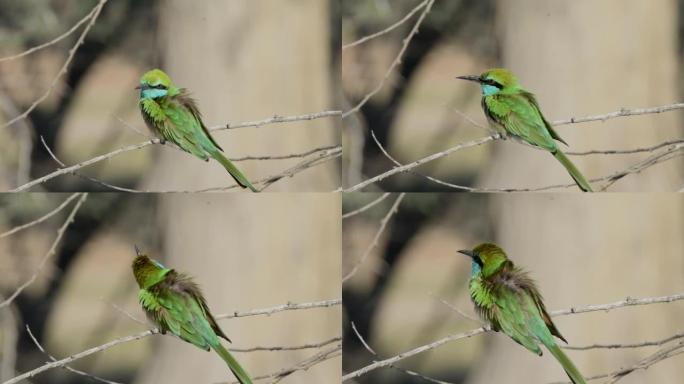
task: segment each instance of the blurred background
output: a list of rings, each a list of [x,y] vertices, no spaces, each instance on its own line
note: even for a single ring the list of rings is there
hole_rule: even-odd
[[[538,284],[550,311],[643,297],[664,296],[684,293],[684,197],[674,194],[604,194],[598,195],[550,194],[491,194],[416,193],[405,195],[368,257],[343,285],[344,374],[349,373],[367,365],[457,333],[479,328],[481,324],[464,317],[449,306],[477,319],[467,289],[471,260],[456,252],[484,242],[496,242],[517,265],[529,271]],[[395,366],[417,372],[441,383],[467,384],[567,382],[567,375],[548,352],[541,357],[532,354],[503,334],[491,332],[452,342],[398,362]],[[682,319],[684,315],[684,301],[626,308],[556,317],[554,322],[571,345],[626,344],[660,340],[679,333],[679,337],[662,347],[682,352]],[[399,195],[391,194],[372,208],[343,220],[343,275],[348,275],[369,247],[382,221]],[[636,348],[567,350],[568,354],[586,377],[608,373],[631,366],[660,350],[658,346]],[[624,377],[619,383],[681,383],[684,378],[684,365],[680,354]],[[345,383],[427,383],[423,380],[387,366],[350,380]],[[381,194],[356,193],[343,196],[344,213],[350,213],[377,198]],[[351,321],[378,357],[367,351],[351,328]]]
[[[101,344],[151,328],[137,301],[138,288],[131,271],[135,244],[166,265],[189,274],[201,285],[211,309],[215,315],[272,307],[289,303],[303,303],[340,298],[340,196],[332,194],[271,194],[259,195],[202,194],[190,195],[133,195],[99,193],[88,195],[35,280],[8,305],[0,304],[0,382],[42,365],[49,360],[31,340],[26,330],[27,325],[47,352],[59,359]],[[235,380],[216,353],[208,353],[174,337],[157,335],[119,345],[74,362],[71,367],[121,383],[204,383],[231,382]],[[34,274],[68,216],[75,208],[80,195],[27,193],[0,196],[0,300],[3,304],[17,288]],[[273,347],[290,347],[317,343],[340,336],[340,306],[286,311],[264,316],[253,316],[220,320],[219,324],[232,341],[232,348]],[[339,344],[340,340],[321,347],[281,351],[235,352],[235,356],[253,377],[270,374],[292,366]],[[339,382],[341,360],[340,356],[319,361],[307,370],[297,371],[282,379],[281,383],[316,383]],[[30,379],[31,383],[91,383],[95,381],[61,369],[53,369]],[[59,208],[65,201],[66,206],[44,221],[19,231],[7,232]],[[131,319],[127,313],[146,322],[141,324]],[[297,226],[292,225],[292,217],[297,217]]]
[[[73,165],[128,145],[148,141],[149,133],[137,109],[138,92],[134,89],[143,73],[156,66],[164,69],[178,86],[188,88],[197,100],[207,127],[266,119],[275,115],[286,116],[308,114],[335,109],[339,102],[339,10],[335,1],[301,0],[161,1],[107,0],[98,18],[75,55],[65,75],[59,78],[51,93],[28,117],[0,130],[0,190],[11,189],[51,172],[59,167],[40,141],[41,136],[62,163]],[[21,114],[48,89],[85,26],[53,45],[18,59],[1,60],[47,42],[66,32],[100,3],[94,0],[74,0],[26,1],[0,0],[0,125]],[[128,152],[81,169],[80,173],[119,187],[159,191],[192,190],[233,186],[233,181],[216,161],[205,162],[169,146],[156,145]],[[340,144],[338,116],[312,120],[212,132],[229,158],[301,154],[324,147],[336,147]],[[324,161],[277,182],[268,191],[323,191],[339,187],[339,159],[329,154]],[[248,160],[236,163],[252,181],[273,176],[324,153],[319,150],[306,156],[274,160]],[[56,191],[113,190],[108,186],[68,174],[54,179],[32,189]]]
[[[650,107],[678,103],[683,91],[680,69],[684,44],[683,1],[663,0],[655,3],[636,0],[579,1],[545,0],[454,0],[435,2],[406,50],[401,61],[380,90],[360,110],[344,119],[344,146],[343,185],[348,187],[388,170],[394,165],[379,149],[371,137],[371,129],[379,141],[398,162],[406,164],[461,143],[490,135],[488,129],[473,125],[465,116],[486,128],[487,123],[480,106],[480,90],[476,84],[454,79],[458,75],[479,74],[488,68],[504,66],[516,73],[525,88],[534,92],[546,117],[551,121],[603,114],[627,108]],[[670,191],[684,188],[682,110],[671,112],[560,126],[556,130],[569,144],[567,151],[630,149],[649,147],[675,139],[680,146],[667,145],[655,151],[630,154],[571,156],[587,178],[603,177],[662,153],[668,159],[639,173],[626,176],[610,187],[608,191]],[[547,154],[509,141],[497,141],[459,151],[413,170],[457,185],[494,188],[531,188],[572,182],[564,169]],[[424,9],[424,5],[408,20],[392,31],[364,43],[342,50],[342,80],[346,111],[356,105],[380,83]],[[342,2],[342,41],[344,45],[389,27],[429,0],[349,0]],[[444,191],[450,188],[412,174],[402,173],[386,179],[365,190],[410,191]]]

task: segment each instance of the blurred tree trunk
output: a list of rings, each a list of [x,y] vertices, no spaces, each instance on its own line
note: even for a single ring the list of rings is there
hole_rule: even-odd
[[[554,120],[612,112],[619,109],[669,104],[678,101],[677,2],[670,0],[660,1],[656,7],[652,3],[635,0],[579,1],[560,1],[525,0],[516,2],[499,1],[497,17],[503,53],[502,64],[515,72],[525,87],[535,92],[547,119]],[[681,135],[679,112],[614,119],[600,122],[559,126],[556,131],[570,144],[569,150],[638,148],[652,145]],[[562,166],[548,154],[507,141],[497,143],[493,163],[481,184],[489,186],[532,187],[572,181]],[[677,159],[655,166],[639,174],[629,175],[616,183],[610,190],[655,191],[671,191],[681,189],[682,161]],[[624,168],[624,159],[628,158],[631,164],[645,158],[644,153],[627,156],[617,155],[571,156],[572,160],[588,178],[607,175]]]
[[[547,116],[552,119],[608,112],[624,107],[661,105],[677,100],[676,69],[677,10],[675,1],[660,1],[657,7],[650,3],[637,1],[500,1],[498,17],[503,40],[504,64],[518,74],[525,85],[536,92]],[[675,195],[528,195],[498,196],[492,210],[498,240],[517,264],[532,271],[551,310],[614,301],[629,296],[671,295],[671,287],[681,286],[684,219],[682,198]],[[676,306],[652,306],[557,318],[555,322],[571,344],[624,343],[653,340],[673,334],[673,324],[681,323],[682,309]],[[679,120],[676,113],[560,127],[559,132],[574,149],[628,148],[646,146],[677,135]],[[468,383],[522,382],[539,383],[568,379],[548,351],[541,359],[504,336],[491,334],[487,354]],[[549,155],[508,142],[498,144],[495,163],[484,185],[523,187],[570,181],[568,175]],[[567,351],[585,376],[610,372],[634,364],[655,349]],[[677,173],[675,162],[652,168],[640,175],[628,177],[615,185],[620,189],[673,190]],[[684,366],[674,358],[645,371],[634,372],[622,381],[626,383],[679,383],[684,372]],[[614,164],[605,157],[572,158],[588,177],[612,173]],[[563,217],[573,217],[586,225],[559,225]],[[632,239],[624,235],[633,233],[642,234]]]
[[[328,2],[315,0],[292,0],[194,1],[174,0],[161,3],[160,31],[164,55],[164,68],[178,85],[190,89],[198,102],[206,124],[213,125],[265,119],[272,116],[311,113],[331,109],[329,31]],[[312,121],[214,132],[214,136],[229,157],[295,153],[338,142],[331,118]],[[231,185],[233,181],[219,164],[213,160],[206,164],[188,154],[169,148],[162,148],[156,161],[157,166],[148,185],[155,190],[182,190]],[[339,185],[339,173],[335,161],[310,169],[269,187],[268,191],[320,191],[333,189]],[[298,163],[301,159],[239,162],[238,166],[252,181],[276,174]]]
[[[306,302],[338,298],[340,294],[341,258],[340,197],[335,194],[301,194],[236,195],[232,194],[167,194],[162,199],[159,230],[163,235],[164,259],[170,266],[192,274],[201,285],[214,314],[270,307],[291,302]],[[219,321],[219,325],[233,341],[232,347],[245,348],[259,346],[293,346],[322,341],[340,335],[340,307],[296,311]],[[172,337],[158,338],[153,358],[144,367],[140,383],[199,383],[230,382],[234,379],[224,363],[214,352],[208,353]],[[315,348],[293,351],[235,353],[236,357],[253,377],[272,373],[292,366],[316,353]],[[339,382],[342,360],[338,357],[297,373],[284,382],[328,383]]]

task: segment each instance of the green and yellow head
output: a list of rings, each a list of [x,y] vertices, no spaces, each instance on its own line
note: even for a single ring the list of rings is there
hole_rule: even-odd
[[[500,270],[508,261],[508,259],[504,251],[497,245],[490,243],[483,243],[470,250],[459,250],[458,252],[468,256],[472,259],[472,264],[471,275],[473,276],[481,274],[484,278],[490,276]]]
[[[152,69],[143,75],[140,80],[140,85],[135,89],[140,89],[140,99],[156,99],[168,96],[172,96],[178,94],[178,89],[172,82],[170,78],[166,73],[159,69]]]
[[[140,288],[146,289],[164,279],[164,277],[171,269],[164,267],[162,264],[143,253],[135,245],[136,256],[132,264],[133,274]]]
[[[474,75],[459,76],[456,78],[471,81],[479,83],[481,87],[483,96],[489,96],[498,93],[503,90],[507,90],[518,89],[520,86],[516,77],[510,70],[503,68],[494,68],[483,72],[480,76]]]

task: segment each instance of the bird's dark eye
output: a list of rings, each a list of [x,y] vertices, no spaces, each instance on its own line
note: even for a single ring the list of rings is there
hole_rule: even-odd
[[[157,89],[167,89],[165,88],[167,87],[162,84],[158,84],[154,85],[151,85],[150,88]]]

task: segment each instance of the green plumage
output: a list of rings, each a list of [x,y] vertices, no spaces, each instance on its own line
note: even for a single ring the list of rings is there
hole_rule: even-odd
[[[140,288],[138,295],[141,304],[148,317],[158,326],[162,334],[170,332],[185,341],[205,350],[214,349],[225,362],[241,384],[252,384],[250,377],[237,361],[221,344],[219,337],[231,342],[219,327],[210,311],[199,287],[187,276],[165,267],[158,262],[139,252],[136,247],[137,254],[132,266],[135,278]]]
[[[543,344],[559,362],[573,383],[578,384],[586,384],[585,379],[572,362],[556,343],[553,336],[565,341],[548,314],[536,285],[527,273],[516,267],[507,257],[501,248],[493,244],[485,243],[471,250],[458,251],[472,258],[469,288],[471,298],[479,315],[491,325],[493,330],[503,332],[528,350],[538,355],[543,355],[539,343]]]
[[[171,141],[184,150],[206,161],[211,157],[220,162],[238,184],[244,188],[248,188],[254,192],[259,192],[250,182],[245,175],[224,156],[221,148],[212,137],[203,122],[195,101],[189,95],[186,89],[176,87],[171,81],[167,74],[158,69],[154,69],[144,74],[140,81],[140,98],[139,102],[141,113],[148,127],[161,137],[162,141]]]
[[[591,185],[574,165],[558,147],[554,139],[568,145],[555,131],[549,122],[545,119],[533,94],[522,88],[513,74],[506,69],[496,68],[487,71],[478,76],[461,76],[457,78],[478,82],[482,89],[482,108],[488,119],[499,133],[504,137],[511,137],[548,151],[563,165],[582,191],[592,191]]]

